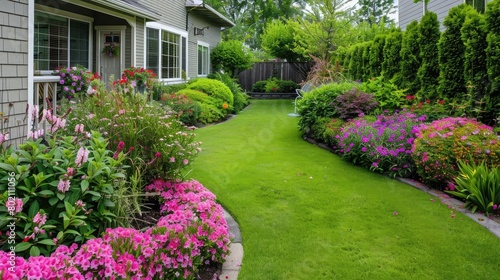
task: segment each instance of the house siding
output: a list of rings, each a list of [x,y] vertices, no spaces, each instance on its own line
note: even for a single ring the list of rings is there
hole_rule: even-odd
[[[8,0],[2,2],[2,8],[0,12],[0,46],[1,50],[0,55],[0,111],[4,118],[0,123],[0,130],[4,133],[9,131],[10,143],[17,145],[26,135],[24,119],[28,95],[28,0]]]
[[[157,22],[183,30],[186,30],[186,15],[185,0],[175,0],[171,1],[155,0],[148,0],[146,1],[140,1],[151,9],[155,11],[161,15],[161,20]]]
[[[423,3],[414,3],[413,0],[399,0],[398,12],[399,16],[398,17],[399,25],[402,30],[405,30],[407,25],[414,20],[420,21],[423,15]],[[445,29],[443,25],[444,18],[448,15],[448,13],[451,8],[460,5],[466,2],[463,0],[431,0],[428,4],[428,11],[436,12],[440,25],[441,32]],[[487,3],[493,0],[486,0]]]
[[[144,59],[145,55],[145,24],[145,20],[141,18],[137,18],[136,21],[136,65],[132,66],[145,67],[145,63]]]
[[[200,16],[192,12],[189,15],[189,21],[188,28],[189,26],[188,42],[188,77],[198,77],[198,42],[202,42],[209,45],[210,52],[220,41],[221,35],[221,28],[214,25]],[[204,35],[194,36],[194,27],[201,28],[205,27],[209,25],[209,28],[204,30]]]

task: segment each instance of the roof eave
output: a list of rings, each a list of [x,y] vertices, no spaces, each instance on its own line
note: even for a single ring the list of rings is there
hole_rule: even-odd
[[[124,12],[152,20],[159,20],[161,19],[161,15],[153,11],[149,11],[143,8],[135,6],[131,4],[122,1],[116,0],[92,0],[92,2],[95,2],[100,4],[106,6],[113,8],[122,12]]]
[[[192,8],[190,11],[202,8],[207,10],[220,19],[220,20],[216,22],[222,27],[228,28],[233,27],[236,25],[230,20],[220,13],[210,6],[205,4],[187,3],[186,4],[186,8]]]

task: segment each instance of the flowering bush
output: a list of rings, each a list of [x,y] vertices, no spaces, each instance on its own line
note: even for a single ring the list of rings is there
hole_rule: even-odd
[[[161,103],[166,105],[174,111],[176,112],[177,116],[184,124],[189,125],[196,125],[198,121],[199,116],[201,109],[201,107],[197,101],[193,101],[189,99],[186,95],[173,93],[171,94],[163,94],[161,99]]]
[[[122,80],[126,80],[127,82],[132,83],[134,87],[136,86],[139,88],[145,87],[152,90],[157,81],[157,77],[155,73],[151,70],[140,67],[131,67],[124,70],[122,74]],[[143,92],[140,88],[139,90]]]
[[[348,160],[373,171],[387,174],[392,177],[409,177],[413,172],[415,167],[411,157],[411,149],[414,139],[412,132],[413,128],[425,120],[425,116],[419,117],[406,111],[401,112],[397,112],[391,115],[379,115],[376,121],[370,122],[362,118],[356,119],[349,122],[341,128],[340,134],[336,136],[339,142],[339,152]]]
[[[64,67],[54,71],[54,75],[58,75],[60,77],[59,86],[62,95],[67,98],[70,99],[84,92],[86,92],[92,76],[92,74],[88,72],[86,68],[80,65],[69,67],[70,68]]]
[[[338,96],[334,105],[339,114],[339,117],[343,119],[349,119],[368,114],[372,111],[378,106],[378,102],[377,102],[372,94],[369,94],[356,89],[351,89]]]
[[[106,149],[107,141],[97,132],[91,134],[85,131],[83,125],[77,125],[75,136],[63,136],[62,133],[66,125],[66,119],[52,115],[51,110],[44,110],[42,124],[48,121],[47,132],[42,129],[28,133],[28,140],[17,149],[9,148],[0,153],[0,224],[0,232],[13,231],[7,222],[15,222],[15,240],[6,235],[0,236],[1,249],[6,250],[14,243],[17,254],[36,256],[41,254],[48,255],[60,244],[82,243],[86,240],[99,235],[117,219],[114,210],[113,196],[116,188],[125,182],[122,161],[126,158],[122,152],[113,158],[113,152]],[[39,116],[36,107],[32,111],[33,117]]]
[[[417,166],[417,170],[418,174],[427,185],[440,189],[446,188],[447,182],[451,182],[459,174],[457,161],[461,160],[467,163],[479,163],[483,160],[487,166],[495,166],[500,164],[500,142],[497,135],[492,132],[492,128],[486,125],[480,123],[472,119],[462,118],[450,118],[452,117],[435,121],[429,124],[422,124],[415,129],[416,137],[412,147],[412,156]]]
[[[341,119],[335,118],[336,119],[331,119],[326,125],[325,129],[323,133],[323,141],[327,144],[331,146],[332,148],[337,149],[338,147],[339,142],[338,141],[339,137],[335,137],[340,134],[342,126],[346,123],[345,121]]]
[[[450,113],[453,114],[453,109],[451,112],[449,107],[446,105],[446,101],[444,99],[434,100],[425,99],[423,100],[414,95],[406,95],[406,104],[408,104],[403,107],[418,115],[426,115],[428,121],[432,121],[441,119],[450,115]]]
[[[33,279],[195,279],[195,275],[200,265],[215,262],[222,263],[228,253],[229,237],[227,224],[223,216],[223,210],[215,201],[215,196],[196,181],[177,183],[169,183],[162,181],[155,182],[146,189],[161,192],[161,196],[164,201],[162,209],[164,216],[159,220],[156,226],[143,232],[127,228],[107,229],[103,237],[90,240],[79,248],[75,243],[69,247],[62,245],[49,257],[31,257],[27,260],[19,257],[12,257],[7,253],[0,250],[0,277],[5,280],[26,278]],[[15,263],[15,267],[11,264],[11,260]]]
[[[133,176],[136,171],[140,170],[143,182],[150,182],[157,178],[179,178],[182,170],[191,162],[200,150],[199,143],[194,141],[194,133],[190,132],[191,128],[186,128],[173,113],[166,113],[164,108],[148,102],[147,96],[136,94],[123,94],[113,91],[96,94],[73,106],[73,117],[69,119],[69,125],[73,130],[78,124],[82,124],[89,129],[99,131],[111,139],[108,149],[115,151],[124,151],[129,153],[130,162],[127,163],[133,167],[128,170],[128,177]]]

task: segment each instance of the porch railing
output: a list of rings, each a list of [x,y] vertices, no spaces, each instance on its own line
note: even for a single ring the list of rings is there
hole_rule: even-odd
[[[49,101],[51,106],[55,113],[57,102],[57,85],[60,79],[59,76],[34,76],[33,80],[34,82],[34,99],[32,104],[38,106],[40,114],[44,109],[49,109],[48,103]],[[38,117],[33,123],[35,128],[39,127],[38,126]],[[43,129],[47,129],[44,126]]]

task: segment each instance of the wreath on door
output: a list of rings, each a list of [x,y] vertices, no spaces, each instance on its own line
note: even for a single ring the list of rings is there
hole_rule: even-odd
[[[102,53],[103,53],[110,57],[118,56],[119,54],[120,49],[119,47],[114,45],[114,43],[110,43],[110,44],[105,45],[102,51]]]

